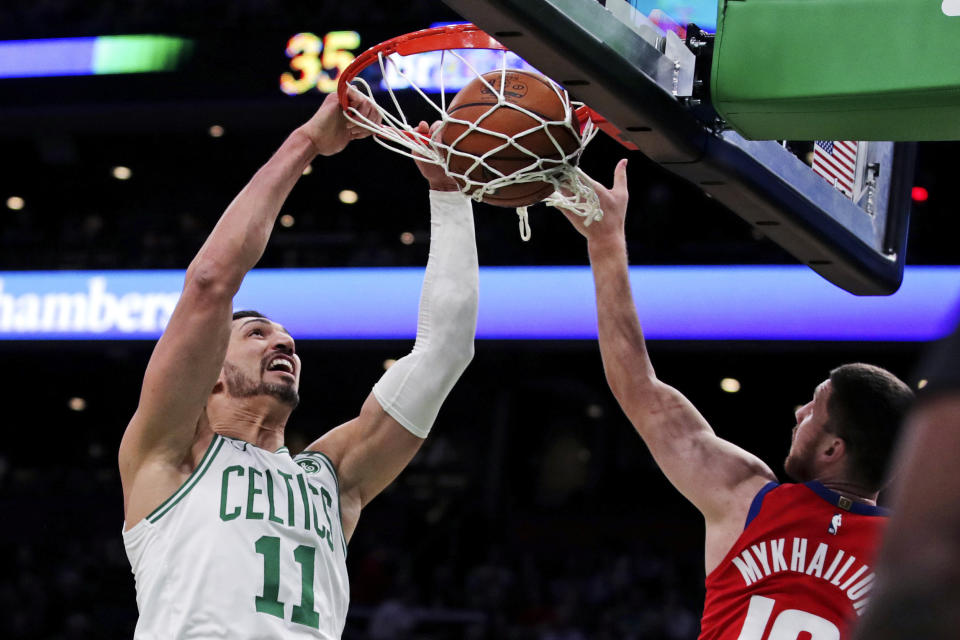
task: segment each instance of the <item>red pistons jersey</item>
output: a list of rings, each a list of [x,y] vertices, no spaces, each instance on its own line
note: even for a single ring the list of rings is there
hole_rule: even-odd
[[[744,530],[728,554],[706,579],[706,595],[699,640],[839,640],[848,637],[847,629],[867,604],[874,579],[871,563],[886,521],[886,510],[850,500],[817,482],[778,485],[772,482],[761,489],[751,505]]]

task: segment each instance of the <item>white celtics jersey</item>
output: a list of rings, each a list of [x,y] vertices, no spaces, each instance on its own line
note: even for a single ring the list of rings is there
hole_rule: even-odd
[[[139,640],[205,638],[261,639],[340,638],[344,627],[349,597],[345,542],[342,530],[338,483],[332,463],[322,454],[305,452],[292,459],[285,447],[273,454],[240,440],[215,435],[204,457],[188,480],[150,515],[122,535],[135,577],[139,618],[134,637]]]

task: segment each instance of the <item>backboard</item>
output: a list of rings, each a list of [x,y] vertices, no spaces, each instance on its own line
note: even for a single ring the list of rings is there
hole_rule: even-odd
[[[782,142],[748,140],[724,124],[710,104],[710,73],[713,56],[713,35],[694,26],[663,29],[625,0],[606,0],[605,5],[593,0],[444,0],[451,7],[551,78],[618,127],[620,143],[639,151],[719,201],[828,280],[856,295],[886,295],[898,290],[902,277],[915,155],[914,143],[873,142],[853,144],[847,178],[825,178]],[[829,140],[817,154],[834,147]]]

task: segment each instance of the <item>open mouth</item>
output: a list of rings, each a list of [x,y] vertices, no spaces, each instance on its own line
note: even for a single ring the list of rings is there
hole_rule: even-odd
[[[290,375],[294,375],[294,365],[291,359],[282,356],[280,357],[275,357],[267,363],[266,370],[272,372],[279,372],[286,373]]]

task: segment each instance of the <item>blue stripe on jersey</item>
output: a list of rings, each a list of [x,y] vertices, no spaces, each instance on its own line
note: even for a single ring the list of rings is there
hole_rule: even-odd
[[[851,501],[849,508],[841,506],[841,499],[846,500],[850,500],[840,494],[826,487],[818,481],[809,481],[804,484],[824,500],[837,507],[842,508],[854,514],[872,516],[889,516],[889,510],[885,508],[855,501]]]
[[[744,529],[746,529],[759,512],[764,498],[768,492],[779,486],[778,482],[771,481],[761,488],[755,497],[752,502],[745,522]]]

